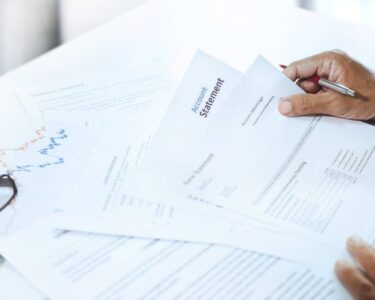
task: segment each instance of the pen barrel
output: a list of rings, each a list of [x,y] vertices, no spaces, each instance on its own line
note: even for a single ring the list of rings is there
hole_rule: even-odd
[[[319,81],[319,84],[322,86],[340,93],[346,95],[354,97],[356,92],[343,85],[338,83],[333,82],[323,78],[322,77]]]

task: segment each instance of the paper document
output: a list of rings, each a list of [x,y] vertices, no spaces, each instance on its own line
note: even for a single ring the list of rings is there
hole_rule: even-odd
[[[150,106],[155,101],[163,102],[165,96],[169,89],[170,81],[167,72],[162,66],[160,62],[155,59],[146,62],[140,65],[136,65],[128,61],[123,62],[116,66],[109,66],[105,69],[87,71],[73,77],[55,79],[48,82],[44,82],[20,89],[17,92],[28,114],[34,117],[46,116],[60,112],[85,112],[116,111],[121,110],[127,112],[136,112]]]
[[[21,228],[31,224],[40,218],[49,214],[54,210],[58,202],[58,197],[63,195],[72,186],[75,179],[79,176],[85,157],[89,152],[93,137],[86,129],[59,122],[31,120],[33,121],[18,122],[3,124],[0,130],[1,141],[0,152],[0,174],[10,174],[15,181],[18,189],[18,194],[12,203],[0,213],[0,235],[10,234]]]
[[[270,256],[254,252],[219,246],[181,242],[174,242],[103,235],[83,234],[64,231],[53,231],[48,223],[39,223],[32,228],[1,241],[0,252],[18,269],[48,296],[53,299],[117,299],[121,298],[138,299],[194,299],[198,298],[211,299],[219,298],[234,299],[279,299],[283,297],[290,300],[303,298],[334,299],[346,299],[343,290],[332,276],[320,275],[308,267]],[[33,259],[18,245],[23,244],[33,255]]]
[[[278,113],[277,106],[281,97],[302,92],[299,88],[260,56],[252,66],[210,124],[203,137],[197,139],[192,147],[187,151],[183,142],[171,137],[172,133],[166,129],[179,125],[164,122],[145,159],[142,170],[150,182],[158,182],[194,195],[208,201],[269,222],[297,233],[318,237],[337,246],[342,245],[347,237],[354,233],[365,235],[367,230],[372,230],[375,224],[369,213],[374,204],[365,196],[374,194],[375,188],[371,174],[375,168],[375,160],[373,156],[375,145],[373,138],[375,128],[362,123],[325,117],[286,118]],[[179,122],[199,131],[199,124],[207,117],[194,114],[190,109],[176,110],[172,106],[166,115],[175,115],[175,122]],[[187,96],[181,99],[187,107],[195,101]],[[144,183],[143,190],[152,193]],[[368,220],[365,230],[362,219]],[[345,221],[350,217],[352,222]],[[361,205],[357,205],[360,198]]]
[[[81,212],[56,214],[54,224],[56,228],[85,232],[131,236],[135,237],[156,238],[166,240],[171,240],[197,242],[215,244],[236,247],[242,249],[255,251],[284,258],[314,266],[321,264],[332,264],[341,253],[332,251],[328,247],[307,239],[299,238],[283,233],[268,230],[251,226],[251,223],[244,225],[221,219],[203,213],[193,212],[171,206],[130,197],[124,195],[122,206],[111,212],[87,213]]]

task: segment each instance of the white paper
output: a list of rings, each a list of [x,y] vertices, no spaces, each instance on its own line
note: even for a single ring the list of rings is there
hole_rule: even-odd
[[[18,194],[12,203],[0,213],[0,235],[8,235],[19,229],[29,225],[52,212],[58,203],[58,198],[71,188],[75,180],[80,174],[84,162],[89,152],[93,137],[86,129],[59,122],[31,120],[27,121],[4,124],[0,131],[1,140],[0,151],[0,174],[10,174],[15,181],[18,189]]]
[[[113,236],[74,233],[66,231],[52,231],[50,224],[44,222],[0,242],[0,252],[18,269],[46,294],[53,299],[114,299],[118,298],[141,299],[189,299],[201,297],[207,299],[217,298],[236,299],[278,299],[282,296],[286,299],[296,299],[313,297],[321,299],[345,299],[345,294],[331,274],[317,273],[310,268],[273,257],[248,251],[212,245],[181,242],[173,242]],[[22,249],[20,245],[27,248],[33,255],[33,259]]]
[[[108,234],[123,235],[137,237],[156,238],[160,239],[208,243],[235,247],[259,252],[313,265],[322,264],[331,264],[342,252],[332,252],[329,247],[325,247],[314,241],[292,236],[285,233],[275,232],[265,229],[253,227],[251,223],[245,225],[213,217],[209,214],[193,212],[172,206],[148,201],[123,195],[121,208],[117,208],[116,211],[94,213],[72,212],[55,215],[55,228],[86,232]]]
[[[175,143],[166,129],[176,124],[167,124],[161,129],[145,159],[143,170],[152,182],[158,181],[206,200],[269,222],[296,232],[317,237],[322,237],[322,241],[340,246],[351,233],[363,234],[375,227],[369,212],[374,205],[367,195],[373,195],[375,191],[371,174],[375,168],[375,161],[372,156],[375,146],[373,138],[374,128],[363,123],[324,117],[285,118],[277,112],[278,101],[282,97],[302,91],[275,68],[262,58],[258,58],[234,92],[217,114],[203,138],[197,140],[194,146],[187,151],[182,143]],[[176,119],[185,124],[185,120],[191,120],[191,111],[185,109]],[[169,110],[168,114],[176,115],[177,111]],[[191,103],[191,99],[185,98],[185,103]],[[145,184],[144,190],[151,192]],[[357,205],[359,197],[362,204]],[[352,221],[346,222],[349,217]],[[369,221],[363,224],[364,219]]]
[[[14,299],[47,300],[47,298],[33,286],[22,276],[7,262],[3,261],[0,257],[0,280],[1,284],[0,295],[0,299]]]
[[[32,86],[20,88],[17,92],[28,114],[34,117],[50,117],[51,113],[55,118],[60,112],[60,118],[64,118],[64,114],[69,116],[69,113],[80,112],[82,116],[92,113],[96,114],[108,112],[111,113],[121,111],[130,115],[138,112],[142,112],[151,106],[156,103],[158,107],[164,107],[168,102],[168,93],[170,92],[171,80],[159,61],[150,59],[142,64],[135,64],[127,60],[118,64],[97,70],[96,69],[79,74],[72,77],[54,79],[33,84]]]

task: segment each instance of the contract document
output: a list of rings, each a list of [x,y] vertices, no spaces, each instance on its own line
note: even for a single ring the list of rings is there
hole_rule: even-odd
[[[212,84],[195,112],[196,99],[188,94],[177,94],[174,103],[185,103],[178,106],[171,106],[145,158],[142,168],[143,176],[153,183],[157,182],[188,193],[208,201],[271,223],[299,234],[319,238],[323,241],[342,246],[346,238],[354,233],[367,236],[374,227],[374,220],[371,216],[374,206],[371,196],[375,191],[372,174],[375,169],[375,159],[373,155],[375,148],[374,136],[375,128],[363,123],[318,116],[295,118],[287,118],[279,114],[277,106],[281,97],[302,92],[300,88],[264,59],[259,57],[238,84],[229,98],[215,111],[215,115],[210,114],[218,103],[213,99],[219,93],[217,84]],[[184,136],[169,130],[183,125],[198,134],[197,140],[184,143]],[[142,191],[152,193],[145,180]],[[174,124],[168,122],[172,114]]]
[[[255,252],[214,245],[144,239],[53,230],[47,219],[0,242],[0,251],[8,261],[51,299],[158,299],[215,299],[219,298],[230,299],[310,299],[349,299],[331,272],[328,274],[317,272],[306,266],[271,256]],[[33,253],[32,260],[29,253]],[[26,247],[29,252],[23,251]]]

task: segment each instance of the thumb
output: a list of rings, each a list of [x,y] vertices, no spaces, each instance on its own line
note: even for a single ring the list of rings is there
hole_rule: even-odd
[[[279,109],[280,113],[286,116],[299,116],[317,114],[332,114],[331,109],[332,106],[329,97],[327,97],[326,93],[319,93],[317,94],[299,94],[295,95],[285,98],[283,98],[279,104]]]

